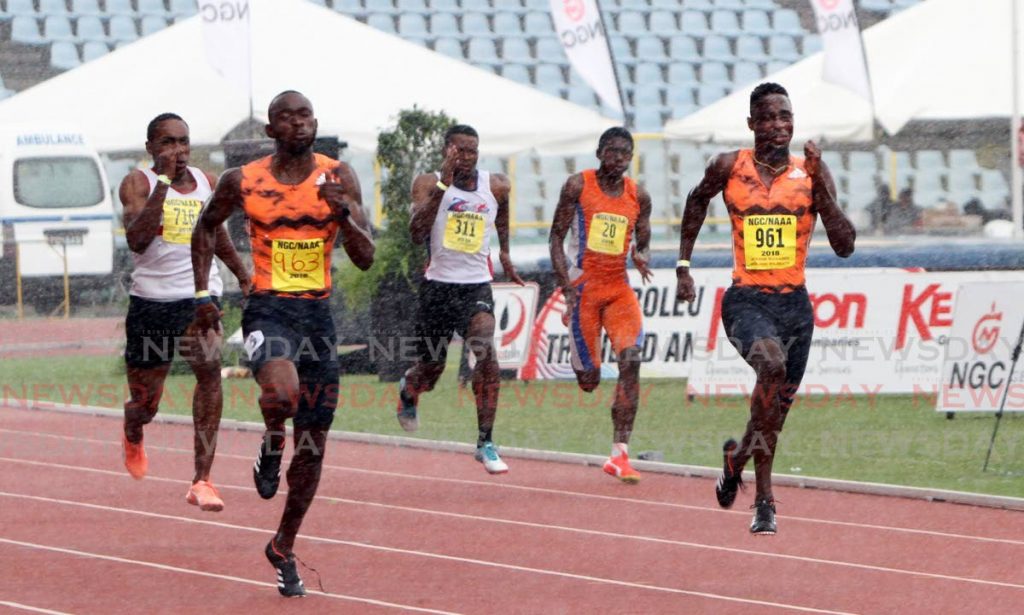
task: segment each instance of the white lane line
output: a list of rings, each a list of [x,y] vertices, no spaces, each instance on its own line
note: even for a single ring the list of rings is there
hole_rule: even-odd
[[[869,571],[913,576],[1020,589],[1024,589],[1024,585],[1006,582],[872,565],[860,563],[762,551],[631,534],[616,533],[575,527],[530,522],[491,516],[484,516],[404,506],[364,500],[358,500],[318,494],[315,499],[336,503],[340,503],[481,522],[571,533],[705,550],[817,564],[851,568]],[[21,462],[33,465],[48,466],[74,471],[84,471],[122,478],[124,473],[105,470],[39,462]],[[176,484],[187,485],[188,481],[168,478],[147,476],[147,479]],[[221,485],[219,489],[249,492],[252,488],[233,485]],[[19,464],[18,460],[0,458],[0,460]]]
[[[31,606],[9,601],[0,600],[0,606],[4,606],[12,608],[31,612],[40,613],[51,615],[70,615],[69,613],[36,607]]]
[[[552,495],[609,501],[632,504],[646,505],[716,514],[748,515],[742,511],[640,499],[512,484],[505,482],[497,482],[441,477],[385,471],[329,464],[325,463],[323,469],[412,480],[429,481],[522,491]],[[786,522],[797,522],[938,537],[946,539],[966,540],[1024,546],[1024,540],[998,538],[902,527],[785,515]],[[120,446],[119,442],[37,432],[4,429],[0,428],[0,433],[8,433],[113,446]],[[147,449],[192,455],[192,450],[173,447],[147,446]],[[252,462],[255,457],[218,452],[216,456]]]
[[[64,554],[91,558],[123,564],[147,567],[164,571],[186,574],[262,587],[271,588],[277,590],[276,584],[257,581],[250,579],[172,566],[163,564],[65,548],[20,541],[0,537],[0,543],[13,545]],[[350,601],[378,606],[418,612],[446,615],[458,615],[452,612],[430,609],[341,594],[327,593],[307,589],[308,594],[346,601]],[[40,611],[49,613],[53,611]]]
[[[624,581],[615,579],[570,573],[562,571],[528,567],[504,563],[415,550],[411,550],[303,534],[303,540],[397,554],[414,556],[515,571],[598,583],[615,586],[739,603],[809,612],[844,615],[848,613],[752,599]],[[0,497],[5,497],[98,510],[106,512],[115,512],[153,518],[264,534],[268,534],[265,529],[233,524],[95,504],[1,491]],[[261,585],[271,585],[245,579],[236,579],[245,582]],[[159,564],[145,563],[154,567],[164,567]],[[216,576],[209,573],[196,573],[205,575]]]

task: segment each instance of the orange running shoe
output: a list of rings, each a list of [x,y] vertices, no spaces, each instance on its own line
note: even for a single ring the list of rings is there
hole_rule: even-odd
[[[224,508],[224,501],[220,498],[219,493],[212,483],[208,481],[198,481],[191,485],[186,496],[186,500],[189,504],[196,505],[203,511],[218,512]]]
[[[628,456],[625,454],[609,457],[603,465],[604,472],[618,478],[623,482],[630,484],[640,483],[641,477],[640,473],[633,469],[630,464]]]
[[[136,480],[140,480],[146,475],[148,468],[148,458],[144,449],[142,440],[137,444],[130,443],[124,435],[122,435],[123,461],[126,468],[131,476]]]

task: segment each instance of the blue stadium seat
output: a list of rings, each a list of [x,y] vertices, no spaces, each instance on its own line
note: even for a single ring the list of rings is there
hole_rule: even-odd
[[[745,35],[738,38],[736,44],[736,57],[741,60],[752,62],[764,62],[769,58],[765,51],[761,38],[753,35]]]
[[[660,87],[664,87],[665,81],[660,64],[649,63],[645,62],[637,64],[635,68],[635,83],[639,85],[656,85]]]
[[[100,9],[98,0],[72,0],[71,9],[72,15],[77,16],[90,15],[99,16],[104,15],[104,12]]]
[[[679,29],[678,23],[675,14],[669,11],[657,10],[651,12],[649,16],[649,33],[665,36],[670,36],[678,33]]]
[[[773,32],[767,11],[756,9],[748,9],[743,12],[741,22],[743,32],[750,35],[763,36],[770,36]]]
[[[661,114],[658,109],[642,108],[638,108],[635,113],[634,121],[637,132],[646,133],[652,133],[661,132],[664,126]]]
[[[614,58],[617,62],[627,63],[631,63],[634,57],[629,42],[625,37],[613,34],[609,39],[609,43],[612,54]]]
[[[425,0],[396,0],[396,9],[401,14],[414,13],[424,15],[431,13],[427,7]],[[337,10],[338,0],[334,0],[335,4],[335,10]]]
[[[392,14],[382,13],[372,13],[368,15],[366,24],[386,33],[392,34],[396,34],[395,22]]]
[[[633,105],[635,109],[652,108],[660,109],[663,104],[662,95],[663,87],[658,85],[639,83],[633,89]]]
[[[717,62],[706,62],[701,65],[701,84],[727,88],[731,87],[732,82],[728,74],[728,70],[725,64]]]
[[[920,150],[915,153],[914,160],[914,167],[919,170],[926,169],[945,169],[946,165],[944,157],[941,151],[935,150]]]
[[[798,14],[793,9],[779,9],[774,12],[773,19],[773,28],[776,34],[799,35],[803,35],[805,32],[800,23]]]
[[[568,91],[567,100],[579,105],[592,108],[597,105],[596,94],[588,87],[570,85]]]
[[[680,0],[651,0],[651,9],[661,9],[678,12],[680,9]],[[686,6],[689,8],[700,8],[692,5],[701,3],[691,0],[686,2]]]
[[[527,12],[524,18],[524,32],[528,35],[532,36],[551,35],[554,31],[552,23],[548,13],[532,12]]]
[[[736,63],[733,68],[733,82],[736,87],[740,87],[751,84],[760,80],[763,76],[759,64],[754,62],[744,61]]]
[[[649,31],[643,14],[637,11],[625,11],[619,14],[617,22],[617,29],[618,33],[628,36],[635,36],[645,34]]]
[[[458,5],[457,0],[429,0],[429,8],[432,13],[461,13],[462,9]]]
[[[502,45],[502,60],[506,63],[513,63],[533,65],[533,58],[526,40],[522,38],[504,38]]]
[[[699,84],[695,66],[693,64],[676,62],[668,65],[668,81],[670,88],[676,86],[686,86]]]
[[[656,62],[667,62],[668,58],[665,52],[664,45],[659,37],[646,36],[637,39],[636,55],[637,61]]]
[[[362,4],[361,0],[334,0],[332,8],[335,12],[352,17],[358,17],[363,16],[366,12]]]
[[[731,37],[738,36],[741,32],[736,12],[729,10],[714,10],[710,16],[710,27],[711,31],[718,35]]]
[[[667,106],[673,109],[682,106],[694,106],[694,101],[695,91],[697,86],[695,82],[690,84],[673,84],[669,86],[666,92],[666,102]]]
[[[768,55],[773,59],[788,62],[793,62],[801,58],[801,56],[796,47],[795,39],[791,36],[778,34],[770,37],[768,41]]]
[[[474,11],[484,13],[488,13],[492,10],[488,0],[461,0],[461,7],[464,12]]]
[[[117,15],[122,15],[132,17],[136,16],[130,0],[106,0],[106,10],[105,15],[101,15],[101,17],[111,17]]]
[[[698,106],[703,107],[713,104],[722,98],[726,95],[726,90],[723,86],[706,84],[699,87],[697,93],[697,102]]]
[[[550,4],[549,0],[524,0],[524,6],[527,10],[532,11],[546,12],[550,11]]]
[[[1009,191],[1009,186],[1003,173],[997,170],[986,169],[981,171],[981,187],[983,192],[990,193],[1001,192],[1005,193]]]
[[[493,38],[494,34],[492,31],[486,15],[483,13],[473,12],[463,13],[462,20],[462,26],[461,30],[464,36],[469,37],[482,37]]]
[[[493,33],[499,37],[519,37],[523,36],[523,28],[519,17],[517,14],[509,12],[499,12],[494,14],[493,19]]]
[[[427,38],[429,34],[425,17],[423,14],[410,12],[406,12],[399,15],[398,22],[398,31],[401,35],[404,38],[421,42]]]
[[[708,35],[704,40],[703,56],[705,60],[725,62],[732,62],[735,58],[728,39],[724,37],[716,35]]]
[[[102,23],[99,17],[95,16],[83,16],[78,19],[77,24],[77,37],[79,41],[93,41],[100,42],[106,47],[107,37]]]
[[[949,150],[949,166],[951,169],[962,168],[967,168],[977,170],[979,166],[976,155],[975,150],[959,149]]]
[[[977,168],[950,168],[948,175],[948,186],[949,192],[962,194],[978,192],[977,177]]]
[[[66,70],[74,68],[80,65],[81,61],[74,43],[67,41],[58,41],[51,44],[50,55],[50,65],[55,68]]]
[[[775,11],[778,7],[774,1],[775,0],[744,0],[745,7],[749,9],[761,9],[767,11]]]
[[[189,17],[197,14],[197,6],[195,0],[169,0],[169,7],[168,12],[177,19]]]
[[[527,85],[532,85],[528,67],[524,64],[513,64],[507,63],[502,66],[502,76],[516,82]]]
[[[766,75],[770,75],[788,67],[790,63],[777,60],[772,60],[767,63],[766,70]]]
[[[447,37],[437,38],[434,44],[434,51],[459,60],[465,60],[465,58],[461,42],[454,38]]]
[[[500,64],[500,60],[498,56],[495,42],[492,38],[475,37],[468,40],[468,51],[467,56],[468,60],[474,63],[479,64],[495,65]]]
[[[75,42],[75,37],[72,31],[70,20],[66,15],[56,15],[50,14],[44,19],[43,26],[43,38],[50,41]]]
[[[168,24],[165,18],[152,15],[149,15],[142,18],[140,23],[141,29],[141,34],[143,37],[157,32],[166,28]]]
[[[861,0],[859,4],[861,9],[864,10],[877,12],[887,16],[892,11],[893,7],[891,0]]]
[[[688,35],[676,35],[669,39],[669,57],[673,60],[679,60],[697,62],[702,62],[703,58],[700,54],[697,47],[696,39]]]
[[[871,151],[853,151],[848,153],[848,167],[850,174],[868,175],[873,177],[879,171],[878,161],[875,152]]]
[[[3,12],[4,20],[10,20],[17,16],[30,17],[35,17],[36,13],[33,0],[7,0],[6,4],[6,8]]]
[[[820,35],[814,34],[803,36],[802,43],[802,55],[806,57],[822,50],[822,43]]]
[[[436,13],[431,15],[430,22],[430,31],[432,35],[439,37],[460,37],[460,31],[454,13]]]
[[[683,11],[680,23],[680,29],[683,33],[691,36],[702,37],[709,33],[708,23],[706,15],[704,12],[692,10]]]
[[[33,17],[28,17],[19,15],[13,18],[11,24],[11,40],[15,42],[30,44],[43,44],[46,42],[41,36],[37,20]]]
[[[39,4],[38,13],[40,17],[48,16],[52,15],[66,17],[68,16],[68,12],[66,4],[64,0],[38,0]]]
[[[130,42],[135,40],[139,37],[134,20],[123,16],[115,16],[110,19],[109,24],[109,33],[108,40],[119,42]]]
[[[558,39],[552,36],[540,38],[536,41],[535,56],[538,62],[545,62],[563,64],[568,63],[562,46]]]
[[[545,85],[554,86],[561,88],[567,85],[564,74],[560,65],[554,64],[538,64],[535,68],[535,83],[539,88]]]
[[[363,0],[364,7],[367,13],[378,13],[393,14],[397,13],[394,5],[393,0]]]
[[[522,4],[521,0],[494,0],[493,5],[495,11],[503,11],[515,14],[521,14],[525,12],[525,9]]]
[[[149,15],[153,15],[162,17],[166,17],[168,11],[163,1],[164,0],[137,0],[137,12],[140,16]],[[196,5],[193,1],[192,6]]]
[[[99,58],[109,53],[109,49],[105,43],[95,40],[91,40],[84,43],[82,47],[82,58],[83,62],[88,62]]]

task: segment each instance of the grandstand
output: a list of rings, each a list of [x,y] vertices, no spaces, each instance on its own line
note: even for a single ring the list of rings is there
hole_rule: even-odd
[[[654,138],[667,120],[682,117],[821,49],[807,0],[603,0],[601,6],[633,130],[652,135],[640,141],[634,173],[651,191],[660,233],[673,234],[671,221],[679,218],[687,191],[696,183],[708,158],[723,148]],[[614,117],[570,66],[552,27],[548,0],[308,0],[366,24],[537,89]],[[196,14],[195,0],[0,0],[0,99]],[[988,208],[1004,207],[1010,190],[1001,170],[981,166],[975,151],[966,149],[897,151],[879,148],[856,151],[828,149],[825,157],[836,178],[841,200],[860,227],[868,221],[865,210],[881,183],[914,188],[916,204],[926,207],[949,201],[959,206],[976,197]],[[562,183],[568,174],[594,164],[593,155],[547,158],[525,153],[513,159],[484,158],[480,166],[513,174],[516,186],[515,230],[520,237],[543,237]],[[857,4],[863,28],[912,5],[920,0],[861,0]],[[362,177],[373,177],[373,160],[365,153],[348,154]],[[367,201],[373,201],[373,182],[364,181]],[[720,200],[711,211],[722,215]]]

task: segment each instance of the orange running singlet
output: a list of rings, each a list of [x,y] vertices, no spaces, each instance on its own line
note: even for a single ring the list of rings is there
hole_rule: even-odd
[[[242,167],[241,189],[252,249],[255,274],[253,278],[254,292],[301,298],[320,298],[329,296],[331,289],[331,253],[338,230],[338,224],[329,203],[319,198],[318,191],[325,175],[337,167],[337,161],[316,153],[316,168],[301,184],[292,185],[282,184],[275,179],[270,170],[271,155]]]
[[[765,292],[790,292],[804,285],[807,251],[816,221],[816,214],[813,208],[812,181],[805,171],[803,159],[791,156],[789,166],[783,174],[776,177],[770,187],[765,186],[759,175],[753,159],[753,150],[740,150],[724,192],[724,199],[729,212],[732,228],[734,261],[733,284],[737,286],[754,287]]]
[[[599,186],[595,169],[582,171],[584,184],[576,210],[576,218],[571,229],[569,256],[570,264],[570,277],[575,281],[582,275],[585,281],[620,281],[626,278],[627,257],[639,209],[636,184],[630,177],[623,177],[623,193],[618,196],[607,196]]]

